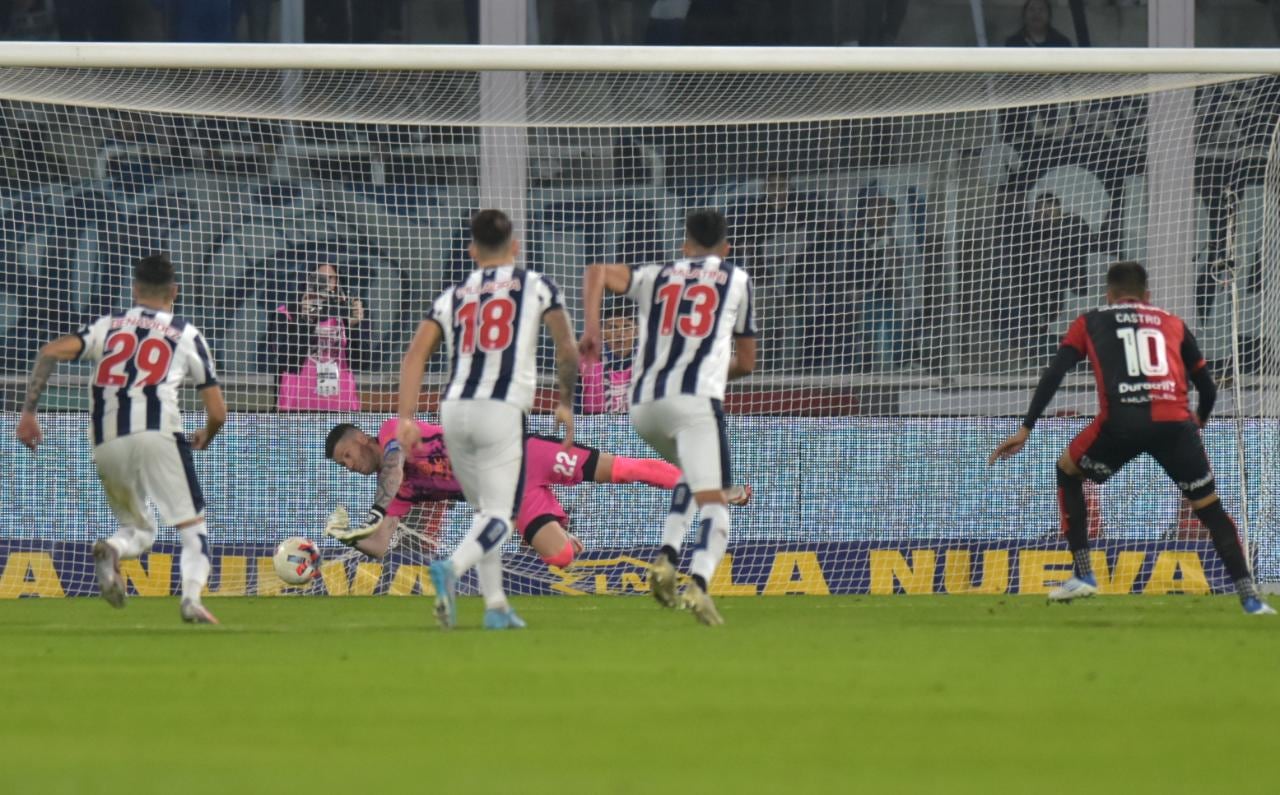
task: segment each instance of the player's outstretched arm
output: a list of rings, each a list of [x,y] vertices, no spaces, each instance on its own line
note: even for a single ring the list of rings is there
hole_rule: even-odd
[[[205,450],[226,422],[227,414],[227,409],[224,397],[220,387],[215,385],[200,390],[200,395],[206,411],[206,423],[204,428],[197,431],[194,436],[192,443],[192,447],[197,450]]]
[[[752,373],[755,369],[757,348],[756,339],[752,337],[743,336],[735,338],[734,345],[734,353],[731,359],[727,379],[732,380],[746,376]]]
[[[574,430],[573,402],[579,374],[579,361],[578,350],[574,343],[569,314],[562,307],[545,312],[543,319],[555,343],[559,398],[555,413],[557,424],[563,426],[563,445],[566,450],[572,447]]]
[[[579,342],[579,352],[585,360],[599,360],[601,348],[601,311],[605,289],[614,294],[625,294],[630,287],[632,274],[630,267],[624,264],[611,264],[597,263],[588,266],[584,273],[583,291],[584,311],[584,332]]]
[[[349,527],[349,516],[346,507],[340,504],[329,516],[325,529],[325,535],[330,537],[371,557],[379,559],[383,558],[389,549],[399,517],[393,516],[382,516],[374,523],[354,528]]]
[[[1082,357],[1078,349],[1070,345],[1063,345],[1058,350],[1052,362],[1043,372],[1022,425],[1016,433],[1007,438],[998,445],[988,458],[988,464],[1011,457],[1021,451],[1025,445],[1034,426],[1056,393],[1066,375]]]
[[[43,439],[42,431],[37,415],[39,401],[58,362],[76,359],[84,348],[84,342],[79,335],[65,335],[47,343],[40,348],[33,366],[19,421],[16,428],[16,435],[19,441],[30,450],[35,451]]]
[[[412,451],[419,442],[421,434],[415,419],[426,363],[434,353],[441,340],[441,328],[435,320],[428,319],[421,322],[402,360],[398,405],[399,422],[397,438],[403,451]]]

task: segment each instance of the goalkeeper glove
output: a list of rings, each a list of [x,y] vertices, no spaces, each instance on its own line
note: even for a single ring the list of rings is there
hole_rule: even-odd
[[[354,528],[349,527],[349,515],[345,506],[339,505],[330,516],[326,525],[325,534],[349,546],[354,546],[356,542],[374,534],[385,516],[385,511],[377,506],[371,508],[366,518],[366,525]]]

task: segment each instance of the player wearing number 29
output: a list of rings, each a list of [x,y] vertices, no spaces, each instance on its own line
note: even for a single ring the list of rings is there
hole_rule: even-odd
[[[1205,526],[1234,583],[1246,613],[1271,615],[1275,612],[1258,596],[1234,522],[1224,510],[1216,493],[1213,473],[1198,429],[1207,421],[1216,397],[1216,387],[1194,337],[1178,316],[1150,304],[1146,270],[1133,261],[1112,264],[1107,277],[1108,305],[1078,317],[1069,328],[1051,366],[1043,374],[1021,428],[997,447],[988,463],[1018,454],[1068,371],[1083,358],[1091,360],[1099,394],[1099,410],[1095,420],[1073,439],[1057,462],[1058,495],[1063,525],[1074,561],[1074,575],[1048,595],[1051,602],[1093,596],[1098,590],[1089,555],[1087,509],[1083,492],[1084,477],[1101,484],[1132,459],[1145,452],[1155,459],[1179,488]],[[1188,379],[1199,391],[1198,411],[1193,416],[1188,406]]]
[[[472,243],[468,249],[477,266],[462,282],[444,291],[434,303],[430,316],[421,323],[402,362],[397,441],[405,457],[412,459],[421,440],[421,429],[415,418],[425,364],[443,339],[450,356],[451,376],[440,406],[441,422],[453,472],[468,502],[476,511],[470,530],[448,560],[432,563],[430,572],[436,592],[435,616],[443,628],[451,628],[456,621],[455,589],[458,578],[474,565],[485,604],[485,628],[495,629],[523,628],[524,624],[509,606],[502,585],[501,545],[511,533],[516,510],[521,503],[525,477],[525,413],[531,408],[536,384],[536,349],[541,325],[546,324],[555,343],[559,386],[556,420],[565,427],[563,446],[567,452],[573,447],[573,400],[579,368],[569,317],[556,286],[544,275],[514,265],[518,249],[509,218],[493,209],[478,212],[471,220]]]
[[[664,458],[681,467],[685,476],[674,490],[661,550],[649,573],[651,592],[663,606],[675,607],[676,566],[681,545],[692,521],[695,500],[702,517],[691,566],[691,581],[681,599],[701,623],[712,625],[724,623],[707,592],[708,584],[727,548],[730,521],[724,490],[730,486],[731,470],[722,406],[727,380],[747,375],[754,369],[756,349],[751,284],[746,272],[726,259],[729,251],[724,215],[714,210],[698,210],[687,215],[684,257],[673,262],[647,265],[599,264],[589,266],[584,278],[585,326],[579,348],[584,358],[595,360],[600,355],[600,317],[604,290],[625,295],[637,303],[639,319],[630,412],[634,428]]]
[[[20,441],[34,451],[43,438],[36,414],[39,399],[57,362],[80,359],[98,362],[92,377],[90,422],[95,465],[110,508],[120,525],[114,536],[94,543],[93,552],[101,595],[114,607],[124,607],[125,585],[118,568],[120,559],[135,559],[151,548],[158,528],[145,500],[151,499],[165,523],[177,527],[181,536],[182,619],[197,623],[218,623],[200,601],[210,570],[203,495],[192,462],[191,449],[205,450],[226,420],[226,409],[207,344],[196,327],[172,313],[178,290],[173,265],[166,255],[151,255],[136,262],[134,270],[134,307],[127,311],[113,313],[81,327],[77,333],[60,337],[42,346],[35,364],[17,432]],[[189,443],[185,437],[176,393],[184,382],[194,383],[203,400],[207,416],[206,424]]]

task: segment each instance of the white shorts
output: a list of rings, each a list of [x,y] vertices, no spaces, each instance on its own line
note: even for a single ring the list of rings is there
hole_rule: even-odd
[[[525,415],[519,408],[509,403],[493,400],[458,399],[442,401],[440,411],[445,443],[452,468],[468,502],[478,513],[493,514],[513,521],[522,496],[524,480]]]
[[[205,503],[193,464],[190,446],[182,435],[148,430],[120,437],[94,447],[94,461],[111,510],[120,524],[141,529],[154,527],[154,518],[145,501],[149,498],[156,507],[163,522],[168,525],[182,524],[203,516]]]
[[[691,395],[676,395],[630,406],[630,414],[634,429],[660,456],[681,468],[690,489],[695,493],[728,488],[731,484],[729,451],[720,401]]]

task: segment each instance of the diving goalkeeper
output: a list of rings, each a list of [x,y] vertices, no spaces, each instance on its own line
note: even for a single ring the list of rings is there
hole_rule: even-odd
[[[377,494],[362,526],[352,528],[345,507],[339,506],[330,517],[325,532],[329,536],[372,557],[381,558],[388,552],[396,527],[416,504],[464,499],[461,487],[452,472],[441,427],[420,420],[421,444],[407,457],[396,440],[397,420],[393,418],[383,422],[376,440],[351,423],[338,424],[329,431],[325,443],[325,457],[354,473],[377,477]],[[662,460],[629,458],[578,445],[566,449],[559,439],[531,435],[526,439],[524,488],[515,523],[526,543],[549,565],[565,567],[583,550],[581,542],[568,531],[568,516],[550,487],[575,485],[585,482],[620,484],[641,483],[670,490],[680,481],[680,469]],[[752,494],[750,486],[735,486],[725,493],[731,505],[746,505]]]

